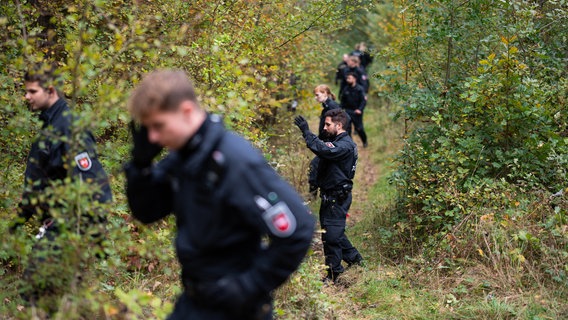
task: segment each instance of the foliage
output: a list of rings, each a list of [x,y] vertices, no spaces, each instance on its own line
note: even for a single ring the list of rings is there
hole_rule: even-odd
[[[483,203],[486,208],[471,208],[465,221],[450,234],[443,236],[434,234],[419,246],[408,238],[412,235],[408,229],[400,230],[403,225],[396,209],[396,186],[389,183],[391,172],[397,168],[391,158],[400,151],[404,121],[390,121],[388,108],[377,108],[375,101],[366,115],[369,125],[370,147],[364,150],[372,149],[373,165],[369,167],[360,166],[355,184],[355,199],[351,211],[357,221],[350,221],[349,236],[367,261],[366,267],[348,271],[344,276],[345,286],[326,293],[332,305],[341,306],[334,309],[337,319],[557,319],[566,317],[566,285],[563,281],[567,243],[565,222],[561,222],[567,209],[565,197],[550,198],[547,193],[518,193],[513,190],[495,194]],[[372,175],[376,172],[376,180],[366,181]],[[367,163],[362,155],[360,164]]]
[[[170,242],[173,236],[172,221],[164,221],[149,227],[140,226],[129,217],[124,194],[121,167],[130,150],[126,125],[130,118],[123,107],[131,89],[145,72],[158,68],[177,68],[185,70],[195,81],[205,109],[222,114],[228,127],[239,132],[258,146],[277,155],[281,152],[278,146],[273,150],[268,145],[270,135],[286,134],[277,123],[290,116],[284,111],[293,98],[300,100],[311,94],[311,87],[320,78],[328,57],[336,54],[327,47],[332,32],[349,24],[351,13],[362,4],[359,0],[338,2],[329,0],[261,2],[249,1],[116,1],[96,0],[14,1],[0,3],[0,25],[4,31],[0,36],[0,124],[0,165],[4,172],[0,184],[0,228],[5,230],[12,219],[20,196],[26,154],[39,126],[37,118],[25,109],[21,96],[22,76],[27,66],[39,61],[56,61],[64,83],[63,90],[78,120],[74,124],[74,132],[90,129],[97,137],[101,160],[110,177],[115,198],[113,204],[106,208],[105,239],[99,247],[85,235],[96,232],[97,226],[88,227],[79,212],[91,212],[95,210],[87,199],[92,191],[69,180],[53,184],[44,196],[56,200],[64,208],[56,216],[65,226],[57,247],[62,248],[61,259],[46,267],[38,279],[53,279],[51,299],[37,309],[24,307],[19,295],[26,292],[27,282],[22,279],[30,254],[44,251],[32,249],[38,221],[31,220],[20,233],[13,235],[3,232],[0,272],[4,275],[0,283],[9,290],[2,293],[2,315],[22,318],[51,316],[70,318],[91,318],[94,314],[102,318],[164,318],[178,293],[178,266]],[[270,159],[278,168],[283,163],[276,157]],[[96,253],[106,254],[106,259],[96,259]]]
[[[439,263],[451,269],[460,265],[457,261],[477,260],[489,266],[501,276],[503,289],[518,285],[529,287],[533,285],[566,285],[561,279],[565,268],[561,261],[567,252],[565,231],[566,224],[555,218],[552,225],[549,218],[567,210],[563,204],[553,210],[548,196],[566,187],[566,165],[568,157],[567,106],[568,90],[565,43],[568,18],[565,1],[532,2],[519,0],[462,2],[449,0],[440,2],[426,1],[395,1],[398,11],[384,28],[392,42],[380,52],[380,58],[387,61],[387,67],[375,74],[387,97],[400,106],[395,118],[405,120],[404,145],[396,160],[396,169],[391,176],[391,181],[398,189],[397,214],[391,221],[395,228],[385,229],[386,242],[392,242],[396,258],[423,253],[430,263],[423,262],[433,269]]]
[[[321,261],[321,257],[317,257],[311,253],[301,267],[291,278],[288,285],[282,287],[277,292],[278,299],[275,306],[275,314],[278,319],[323,319],[329,312],[330,307],[325,293],[321,291],[323,285],[321,281],[321,275],[325,268]]]

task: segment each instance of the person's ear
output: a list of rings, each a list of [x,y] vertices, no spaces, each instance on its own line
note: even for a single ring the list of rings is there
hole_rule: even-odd
[[[55,88],[51,85],[47,87],[47,93],[50,95],[57,94],[57,92]]]
[[[180,110],[184,116],[189,117],[192,113],[195,108],[194,103],[188,100],[185,100],[181,102],[179,107],[180,109]]]

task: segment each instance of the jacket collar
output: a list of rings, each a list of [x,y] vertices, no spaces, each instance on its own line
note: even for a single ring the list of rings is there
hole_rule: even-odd
[[[42,111],[39,116],[39,119],[43,121],[45,126],[51,123],[56,116],[56,115],[61,114],[66,108],[67,110],[67,105],[64,99],[60,98],[48,109]]]
[[[200,169],[202,164],[211,154],[217,146],[225,131],[221,117],[217,115],[213,115],[209,114],[206,119],[196,133],[188,141],[184,147],[177,152],[178,155],[183,162],[184,169],[195,175]]]
[[[336,136],[335,135],[334,141],[337,141],[344,137],[348,135],[348,134],[346,131],[341,133]]]
[[[332,100],[329,96],[327,100],[326,98],[326,101],[322,103],[322,104],[324,108],[324,109],[328,109],[329,107],[329,105]]]

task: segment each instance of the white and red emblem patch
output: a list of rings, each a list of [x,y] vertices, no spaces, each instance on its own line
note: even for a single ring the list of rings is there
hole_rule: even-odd
[[[326,142],[325,144],[327,144],[325,145],[331,148],[335,148],[335,145],[334,144],[330,142]]]
[[[296,229],[296,220],[294,216],[285,202],[280,202],[275,205],[265,210],[262,214],[264,220],[270,230],[275,236],[282,237],[287,237],[294,233]]]
[[[92,162],[87,152],[83,152],[83,153],[78,154],[74,159],[78,167],[81,171],[86,171],[90,170],[92,166]]]

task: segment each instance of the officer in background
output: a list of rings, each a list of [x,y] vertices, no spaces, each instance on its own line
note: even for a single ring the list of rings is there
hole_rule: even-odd
[[[342,61],[338,64],[336,73],[335,78],[335,85],[341,85],[341,82],[344,81],[344,69],[348,67],[347,61],[349,57],[349,54],[345,53],[342,57]]]
[[[341,99],[341,108],[346,111],[350,118],[357,133],[362,141],[364,149],[368,146],[367,137],[363,124],[363,112],[366,105],[367,99],[364,88],[358,84],[356,74],[352,73],[347,73],[346,80],[347,85],[344,89]]]
[[[18,217],[11,223],[10,231],[14,232],[33,216],[38,216],[42,224],[36,238],[43,239],[34,245],[33,252],[37,252],[45,249],[50,246],[44,241],[51,242],[55,239],[61,226],[52,216],[51,210],[56,209],[48,203],[58,203],[57,199],[51,199],[45,193],[47,189],[55,183],[60,183],[68,177],[91,185],[93,192],[91,201],[101,203],[110,202],[112,198],[108,177],[98,159],[95,140],[93,136],[89,131],[83,130],[80,134],[81,139],[74,144],[72,134],[73,117],[71,111],[59,90],[57,83],[60,79],[54,75],[55,71],[53,66],[46,64],[38,64],[24,75],[25,98],[32,112],[37,112],[42,123],[41,129],[38,136],[31,146],[24,175],[24,191],[18,209]],[[41,258],[36,260],[32,260],[29,267],[25,270],[24,278],[30,278],[45,259]],[[88,222],[100,222],[104,219],[101,212],[88,212]],[[41,290],[34,288],[34,292],[30,295],[24,295],[24,299],[35,299]],[[75,213],[70,213],[73,218]]]
[[[176,216],[177,234],[175,242],[184,290],[168,319],[272,319],[272,291],[278,287],[296,270],[310,246],[314,228],[314,220],[300,197],[267,163],[259,151],[243,138],[227,131],[218,116],[208,114],[200,107],[191,82],[183,71],[161,70],[146,75],[129,98],[129,111],[140,126],[132,124],[133,143],[132,159],[125,167],[127,182],[127,197],[133,216],[144,223],[152,223],[172,214]],[[160,152],[163,146],[169,150],[168,155],[156,165],[152,165],[153,160]]]
[[[330,88],[326,85],[321,84],[315,87],[314,92],[315,97],[316,101],[321,102],[322,110],[320,116],[318,135],[319,139],[326,140],[326,135],[324,129],[325,118],[325,114],[330,110],[335,109],[341,109],[340,105],[336,102],[335,97]],[[316,155],[310,163],[309,168],[308,178],[309,186],[309,191],[313,198],[317,197],[317,192],[318,188],[317,181],[317,171],[319,159]]]
[[[307,121],[301,116],[295,117],[295,124],[300,128],[308,148],[320,159],[317,176],[317,182],[320,189],[321,204],[319,215],[321,228],[325,231],[322,235],[326,266],[328,266],[327,274],[324,280],[334,282],[340,274],[344,272],[344,268],[341,263],[343,259],[349,266],[362,263],[362,258],[359,252],[350,242],[345,234],[346,216],[352,201],[351,193],[356,167],[358,154],[356,145],[344,129],[348,122],[347,114],[343,110],[333,109],[326,113],[324,132],[329,136],[327,141],[320,139],[310,131]]]
[[[112,201],[112,195],[107,175],[98,159],[95,139],[91,132],[85,130],[81,134],[80,146],[70,146],[73,119],[70,109],[57,87],[54,67],[44,64],[39,64],[33,69],[24,74],[25,98],[32,112],[37,112],[42,123],[40,134],[33,143],[27,158],[27,163],[24,175],[24,192],[19,206],[18,217],[11,225],[12,230],[15,230],[37,213],[41,213],[42,216],[40,220],[44,222],[45,232],[56,229],[49,213],[49,207],[46,200],[40,201],[42,192],[55,181],[61,181],[70,175],[75,178],[98,186],[92,200],[102,203]],[[72,147],[79,150],[70,154]]]
[[[347,67],[343,69],[343,79],[340,84],[339,99],[342,99],[344,89],[350,84],[347,81],[347,75],[351,74],[355,75],[358,84],[362,86],[366,94],[369,89],[369,80],[366,71],[360,65],[360,60],[358,56],[350,55],[347,61]]]
[[[367,70],[368,66],[373,62],[373,58],[367,50],[367,47],[365,42],[360,42],[355,45],[354,51],[351,52],[351,55],[359,57],[360,61],[360,65],[363,69]]]

